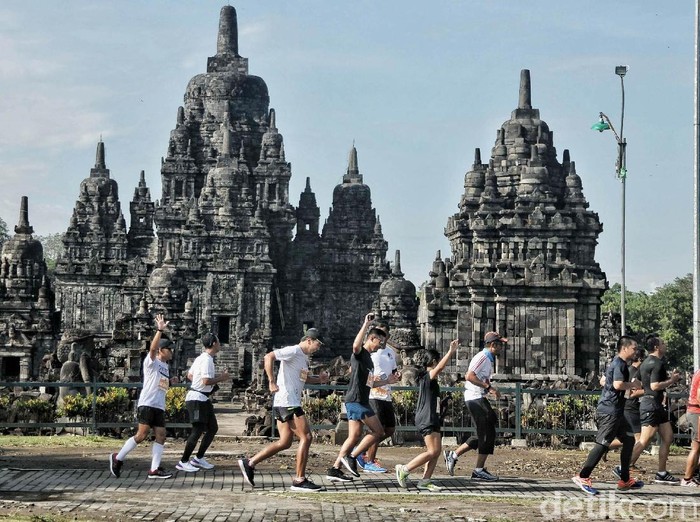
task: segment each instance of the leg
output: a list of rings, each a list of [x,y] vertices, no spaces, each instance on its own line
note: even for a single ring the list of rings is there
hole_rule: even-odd
[[[284,450],[288,449],[292,444],[293,438],[293,434],[288,422],[283,422],[279,419],[277,422],[277,427],[279,434],[279,440],[267,446],[255,455],[249,459],[248,463],[251,467],[255,467],[256,464],[265,460]]]
[[[206,427],[205,433],[196,456],[199,459],[203,458],[206,452],[213,441],[215,436],[218,431],[218,423],[216,417],[213,412],[213,407],[210,413]]]
[[[312,436],[308,422],[305,416],[301,416],[290,419],[289,424],[290,429],[299,440],[299,444],[296,457],[296,479],[303,480],[306,476],[306,468],[310,446],[312,442]]]
[[[608,451],[608,447],[598,442],[597,441],[595,445],[591,450],[579,474],[579,477],[584,478],[589,478],[593,470],[602,458],[604,454]]]
[[[661,439],[661,444],[659,450],[659,456],[658,471],[662,472],[666,471],[666,467],[671,444],[673,439],[673,430],[670,422],[665,422],[658,427],[658,432]]]
[[[136,448],[138,444],[144,440],[148,434],[150,430],[150,426],[148,425],[139,423],[136,435],[130,438],[126,441],[117,455],[116,458],[120,462],[125,460],[126,456],[134,449]]]
[[[370,417],[366,417],[361,421],[371,430],[360,442],[354,450],[354,452],[351,447],[351,456],[355,457],[363,452],[373,444],[377,443],[385,438],[385,433],[382,425],[377,416],[374,415]]]
[[[189,462],[191,456],[198,442],[200,437],[205,429],[205,424],[198,422],[193,424],[191,432],[187,439],[186,443],[180,462]]]
[[[652,426],[646,425],[642,427],[640,436],[639,441],[635,446],[633,452],[631,460],[630,465],[634,465],[642,453],[648,446],[652,438],[656,435],[657,431],[657,426]]]
[[[154,427],[155,439],[152,449],[152,456],[151,471],[156,470],[160,467],[161,460],[165,442],[166,438],[166,431],[165,427],[160,426],[158,427]]]
[[[691,443],[691,450],[687,458],[685,472],[684,477],[686,481],[692,480],[698,465],[698,460],[700,457],[700,441],[694,439]]]
[[[395,427],[384,427],[384,437],[371,445],[366,451],[367,459],[368,462],[372,462],[376,459],[376,455],[379,445],[382,441],[392,437],[395,432]]]

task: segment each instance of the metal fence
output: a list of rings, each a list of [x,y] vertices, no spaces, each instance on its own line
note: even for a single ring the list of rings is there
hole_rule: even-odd
[[[529,443],[547,445],[554,442],[573,445],[583,440],[593,440],[596,434],[595,411],[600,391],[535,389],[523,387],[519,382],[510,387],[499,387],[501,400],[490,400],[498,418],[497,433],[503,438],[527,439]],[[75,421],[56,421],[44,422],[39,419],[25,419],[13,422],[0,422],[0,430],[19,428],[51,431],[63,428],[79,428],[94,433],[112,429],[135,428],[137,424],[134,417],[136,391],[142,387],[142,383],[108,383],[96,381],[89,383],[30,382],[0,382],[0,390],[10,388],[15,396],[26,390],[44,391],[55,394],[60,387],[89,388],[92,402],[90,417]],[[335,428],[343,413],[343,395],[347,385],[307,385],[303,406],[313,430],[330,430]],[[476,432],[463,400],[463,387],[441,387],[441,415],[443,419],[443,435],[462,438]],[[109,388],[125,388],[133,391],[128,409],[122,417],[132,417],[119,422],[99,420],[98,396]],[[393,386],[394,406],[396,412],[398,433],[415,433],[414,416],[417,393],[417,387]],[[684,410],[685,394],[668,393],[669,418],[673,424],[677,442],[687,441],[689,436],[679,418]],[[174,429],[190,427],[187,422],[174,422],[169,418],[168,427]],[[184,383],[172,387],[188,387]]]

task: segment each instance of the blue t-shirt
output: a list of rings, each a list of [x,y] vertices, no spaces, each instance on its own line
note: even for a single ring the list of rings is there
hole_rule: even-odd
[[[626,390],[616,390],[612,384],[616,381],[620,381],[629,382],[629,371],[627,363],[617,355],[613,360],[606,370],[606,380],[598,403],[597,412],[605,414],[622,414],[625,404],[625,394]]]

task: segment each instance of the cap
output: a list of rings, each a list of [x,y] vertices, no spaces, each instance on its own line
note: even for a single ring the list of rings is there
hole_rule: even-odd
[[[484,341],[486,344],[498,341],[499,342],[503,343],[507,343],[509,339],[501,337],[500,334],[494,331],[490,331],[492,332],[487,332],[484,337]]]
[[[174,344],[172,340],[167,338],[161,338],[159,341],[159,346],[158,344],[159,349],[166,348],[170,349],[171,350],[174,348]]]
[[[301,339],[301,342],[308,338],[319,341],[322,346],[324,344],[321,339],[318,329],[314,328],[309,328]]]

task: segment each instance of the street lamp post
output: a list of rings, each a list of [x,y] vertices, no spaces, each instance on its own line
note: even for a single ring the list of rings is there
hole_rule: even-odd
[[[621,335],[626,335],[626,310],[625,257],[626,201],[626,178],[627,174],[626,163],[626,140],[623,135],[624,125],[625,94],[624,87],[624,77],[628,70],[628,66],[622,65],[615,67],[615,74],[620,76],[622,100],[621,109],[620,132],[618,134],[608,116],[601,112],[599,122],[593,125],[592,129],[602,132],[606,130],[612,130],[618,145],[618,155],[616,163],[616,174],[621,183],[621,209],[622,213],[621,226],[621,329]]]

